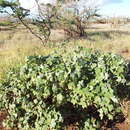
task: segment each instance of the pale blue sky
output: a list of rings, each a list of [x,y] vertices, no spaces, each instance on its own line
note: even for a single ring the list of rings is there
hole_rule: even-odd
[[[107,0],[107,2],[102,5],[100,10],[101,14],[103,14],[109,16],[127,16],[125,17],[129,16],[130,18],[130,0]]]
[[[87,3],[87,1],[94,2],[92,3],[96,3],[101,6],[99,6],[99,7],[101,14],[102,16],[102,14],[106,16],[129,16],[130,18],[130,0],[80,0],[85,2],[83,3]],[[34,7],[35,3],[35,0],[18,0],[21,2],[22,6],[26,7],[24,8],[29,8],[29,9]],[[56,0],[38,0],[45,3],[51,2],[49,3],[52,3]]]
[[[84,1],[85,5],[87,2],[88,1],[98,4],[96,5],[101,5],[99,6],[100,12],[100,14],[104,16],[112,16],[116,17],[117,16],[121,16],[130,17],[130,0],[82,0],[80,1]],[[24,8],[31,9],[32,9],[33,14],[36,11],[35,8],[36,5],[35,0],[19,0],[21,4]],[[51,3],[55,2],[55,0],[38,0],[44,3],[49,3],[47,2]]]

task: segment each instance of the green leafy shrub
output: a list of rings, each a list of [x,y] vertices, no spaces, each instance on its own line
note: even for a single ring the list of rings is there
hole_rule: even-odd
[[[4,126],[11,128],[17,127],[25,130],[30,129],[42,130],[43,129],[60,130],[72,124],[82,130],[89,130],[101,128],[103,121],[113,120],[121,111],[120,106],[120,96],[118,92],[119,87],[125,87],[125,77],[127,70],[127,66],[123,59],[119,56],[110,53],[106,54],[103,54],[97,51],[93,51],[88,49],[79,48],[72,53],[62,56],[63,55],[54,54],[46,56],[31,56],[26,59],[26,64],[19,69],[15,69],[11,71],[8,75],[7,79],[1,84],[1,107],[6,108],[8,114],[7,118],[4,122]]]
[[[0,22],[0,26],[9,26],[13,25],[13,22],[7,21],[2,21],[4,22]]]

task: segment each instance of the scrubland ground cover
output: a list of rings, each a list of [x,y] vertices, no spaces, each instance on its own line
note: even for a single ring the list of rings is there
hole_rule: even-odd
[[[124,57],[124,62],[129,62],[130,56],[130,25],[124,25],[119,28],[111,28],[107,25],[93,25],[93,26],[87,29],[86,32],[86,36],[80,39],[73,38],[68,40],[67,38],[62,30],[54,30],[51,36],[51,41],[49,41],[44,47],[40,42],[40,41],[32,36],[29,32],[22,28],[14,30],[10,30],[6,31],[2,30],[0,32],[0,80],[3,81],[6,76],[6,73],[12,68],[18,68],[19,66],[23,66],[25,63],[25,58],[26,56],[30,56],[43,55],[43,56],[51,54],[54,52],[58,52],[59,54],[63,56],[64,54],[73,52],[78,46],[85,48],[91,48],[94,50],[98,50],[104,52],[112,52],[121,56]],[[130,105],[129,101],[124,101],[122,107],[123,111],[126,116],[126,124],[130,124]],[[57,96],[59,100],[59,101],[66,97],[64,97],[56,92]],[[74,101],[77,106],[78,101],[74,100],[75,99],[70,99],[69,102],[73,103]],[[82,111],[81,107],[77,110]],[[71,90],[71,94],[75,92]],[[127,127],[128,127],[129,130],[129,126],[125,126],[127,130]],[[57,126],[59,125],[59,127],[62,120],[61,121]],[[58,107],[55,109],[59,109],[59,105]],[[124,126],[122,130],[125,130]],[[87,127],[87,122],[86,124],[86,129]],[[73,104],[69,104],[70,106]],[[100,113],[102,114],[101,110]],[[33,63],[36,64],[38,63]],[[20,80],[22,79],[17,79]],[[96,124],[95,127],[96,129]],[[60,128],[55,128],[58,129]],[[81,102],[84,103],[81,106],[85,103]]]
[[[129,24],[128,27],[123,26],[122,28],[118,29],[112,29],[108,27],[108,25],[102,27],[102,25],[99,26],[95,25],[92,29],[88,29],[87,32],[86,37],[85,37],[81,39],[77,39],[75,38],[67,41],[63,31],[59,30],[53,31],[52,36],[51,35],[52,42],[48,42],[45,46],[41,45],[39,40],[36,38],[26,30],[22,29],[4,31],[0,30],[0,59],[1,57],[0,63],[1,67],[0,68],[1,69],[0,74],[1,72],[0,77],[4,74],[3,71],[6,70],[16,62],[16,64],[22,63],[25,56],[30,55],[47,54],[54,51],[54,50],[61,51],[65,50],[70,51],[74,48],[78,46],[82,46],[87,48],[91,48],[107,52],[113,52],[119,54],[123,56],[127,59],[129,59],[130,45],[130,32],[129,28]]]

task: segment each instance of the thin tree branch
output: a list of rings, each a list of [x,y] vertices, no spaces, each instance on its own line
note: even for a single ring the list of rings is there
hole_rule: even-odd
[[[18,16],[17,16],[20,21],[31,33],[41,41],[43,45],[45,44],[43,39],[34,32],[32,30],[22,19],[23,18],[21,18]]]

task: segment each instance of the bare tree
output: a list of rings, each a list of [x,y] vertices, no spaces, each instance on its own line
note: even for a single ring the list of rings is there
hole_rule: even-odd
[[[52,30],[54,26],[58,26],[66,32],[66,34],[72,37],[73,36],[77,36],[81,37],[85,35],[85,26],[89,20],[100,15],[97,14],[97,10],[98,11],[96,7],[83,6],[79,3],[83,1],[81,0],[56,0],[55,3],[56,4],[46,4],[40,3],[40,1],[39,0],[35,0],[37,9],[37,17],[32,18],[33,20],[32,24],[38,28],[39,29],[39,33],[35,32],[29,25],[26,21],[25,18],[29,16],[31,11],[22,7],[21,6],[18,0],[14,1],[0,0],[0,7],[1,11],[3,11],[7,13],[9,13],[6,9],[6,7],[9,7],[12,11],[11,15],[19,19],[20,22],[34,35],[38,38],[40,39],[43,44],[47,42],[48,41],[51,34],[51,30]],[[86,4],[87,6],[87,1]]]
[[[85,35],[85,33],[86,25],[87,25],[89,21],[93,20],[95,17],[99,17],[100,15],[96,12],[98,12],[98,8],[91,2],[89,1],[91,0],[85,1],[85,5],[83,2],[82,4],[83,0],[63,0],[63,5],[62,5],[60,10],[61,14],[60,13],[61,19],[59,25],[59,26],[63,28],[64,30],[70,37],[74,36],[78,37],[77,36],[81,37]]]

